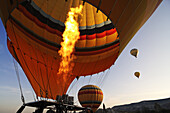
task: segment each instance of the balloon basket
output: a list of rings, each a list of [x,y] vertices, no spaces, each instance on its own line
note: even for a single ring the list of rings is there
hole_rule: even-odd
[[[27,105],[27,107],[31,107],[36,108],[35,112],[32,113],[43,113],[43,112],[46,108],[47,112],[45,113],[67,113],[67,112],[71,113],[69,112],[74,113],[93,113],[93,110],[92,112],[91,108],[82,107],[74,105],[66,104],[55,102],[43,100],[39,101],[37,101],[23,104],[16,113],[22,113]]]

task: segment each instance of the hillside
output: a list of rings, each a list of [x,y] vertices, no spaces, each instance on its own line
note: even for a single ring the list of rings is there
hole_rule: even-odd
[[[170,113],[170,98],[165,98],[167,99],[151,100],[143,101],[135,103],[128,104],[124,105],[115,106],[111,108],[107,108],[106,111],[108,113]],[[95,113],[104,113],[102,109],[100,109]]]

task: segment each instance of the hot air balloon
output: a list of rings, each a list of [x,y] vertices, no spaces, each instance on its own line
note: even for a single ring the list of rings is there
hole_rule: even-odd
[[[101,89],[97,86],[93,85],[88,85],[84,86],[80,89],[78,93],[78,97],[80,104],[84,107],[88,107],[92,108],[93,112],[95,112],[98,108],[102,102],[103,98],[103,93]]]
[[[66,94],[68,88],[74,79],[82,76],[86,76],[101,72],[111,67],[127,44],[152,14],[160,4],[162,0],[100,0],[0,0],[0,16],[6,29],[8,35],[7,42],[8,48],[11,54],[16,60],[22,68],[37,96],[50,99],[56,99],[56,96]],[[66,75],[58,74],[59,66],[61,61],[61,57],[58,53],[61,47],[60,43],[63,41],[62,34],[64,32],[65,26],[64,22],[66,22],[67,14],[71,7],[76,7],[81,4],[83,4],[83,9],[82,14],[83,16],[79,18],[79,24],[80,38],[77,42],[73,53],[76,58],[72,62],[74,66],[71,72]]]
[[[43,1],[35,1],[37,0],[31,2],[27,1],[23,2],[12,12],[9,20],[7,21],[6,28],[9,38],[8,42],[8,46],[9,50],[14,57],[19,62],[37,95],[41,97],[45,97],[48,96],[48,98],[55,99],[56,95],[60,95],[65,94],[69,86],[74,79],[78,76],[85,76],[97,73],[105,70],[111,66],[115,61],[118,56],[119,52],[119,39],[118,34],[110,20],[107,20],[107,16],[105,16],[100,10],[97,14],[96,10],[98,9],[87,3],[84,4],[83,13],[84,16],[81,18],[80,25],[80,38],[76,44],[75,50],[73,54],[77,57],[73,60],[74,66],[71,74],[67,76],[58,75],[58,71],[61,59],[57,51],[61,48],[60,44],[62,40],[62,33],[65,28],[64,21],[65,23],[67,13],[71,7],[76,7],[84,2],[79,0],[67,1],[55,1],[51,2]]]
[[[131,55],[137,58],[139,52],[138,49],[135,48],[131,50],[130,53]]]
[[[140,72],[135,72],[134,74],[138,79],[140,76]]]

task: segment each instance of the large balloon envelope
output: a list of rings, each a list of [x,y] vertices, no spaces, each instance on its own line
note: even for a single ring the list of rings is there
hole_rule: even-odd
[[[78,76],[84,76],[89,75],[103,71],[109,68],[115,61],[120,53],[124,48],[128,42],[151,15],[160,3],[162,0],[101,0],[85,0],[83,11],[83,16],[79,20],[80,28],[80,39],[77,41],[74,53],[77,58],[73,61],[74,65],[73,72],[66,76],[57,74],[58,72],[59,66],[61,59],[58,53],[62,39],[62,34],[65,28],[64,22],[65,22],[70,7],[77,7],[84,2],[81,0],[0,0],[0,15],[5,26],[8,36],[8,47],[10,52],[22,67],[35,92],[38,96],[50,98],[55,99],[56,95],[60,95],[65,94],[69,86],[74,79]],[[106,19],[108,18],[112,20]],[[96,6],[97,8],[93,7]],[[100,9],[101,11],[97,10]]]

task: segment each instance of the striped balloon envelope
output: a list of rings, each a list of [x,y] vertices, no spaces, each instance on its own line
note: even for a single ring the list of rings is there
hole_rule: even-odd
[[[11,14],[10,19],[7,21],[6,28],[9,37],[8,42],[8,46],[9,50],[13,56],[19,63],[24,71],[34,90],[37,95],[41,97],[47,97],[55,100],[56,95],[60,95],[65,94],[72,81],[78,76],[85,76],[90,75],[101,72],[107,69],[113,65],[118,56],[119,52],[119,40],[118,33],[116,29],[110,20],[107,20],[107,16],[100,11],[97,12],[97,8],[87,3],[83,5],[82,16],[79,16],[77,20],[79,24],[80,38],[77,42],[75,46],[73,54],[77,57],[72,62],[74,65],[71,74],[65,75],[58,74],[61,58],[58,52],[61,46],[60,44],[63,39],[62,35],[64,31],[65,27],[64,23],[66,20],[68,11],[73,7],[73,8],[83,4],[82,0],[68,0],[67,2],[64,0],[37,0],[27,1],[27,0],[18,4],[18,8],[14,9]]]
[[[85,86],[84,86],[80,89],[78,93],[78,97],[80,104],[84,107],[90,107],[93,111],[94,112],[96,111],[102,102],[103,98],[103,93],[101,89],[97,86],[93,85],[87,85]]]
[[[113,65],[120,54],[128,43],[136,33],[154,12],[161,2],[163,0],[0,0],[0,18],[1,18],[6,30],[8,38],[7,39],[7,45],[10,53],[16,60],[20,65],[33,88],[37,96],[46,98],[55,99],[57,95],[61,95],[66,94],[67,90],[71,84],[73,80],[77,77],[92,75],[106,70]],[[75,59],[71,62],[74,66],[72,70],[66,75],[58,74],[58,72],[61,60],[61,57],[58,53],[61,47],[61,43],[63,39],[62,35],[64,31],[67,14],[71,8],[79,7],[79,5],[83,5],[82,15],[77,18],[79,25],[80,37],[75,46],[73,54],[75,55]]]

